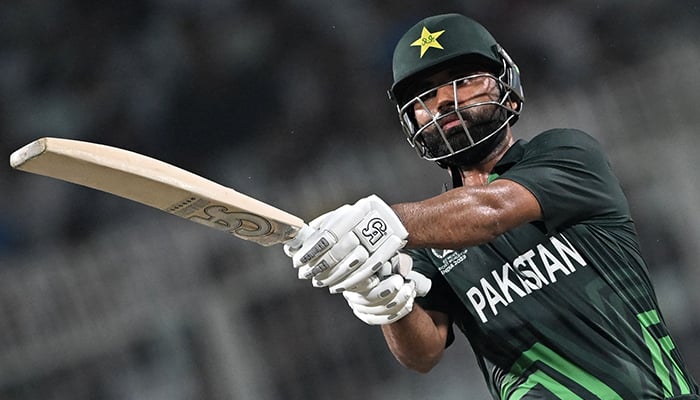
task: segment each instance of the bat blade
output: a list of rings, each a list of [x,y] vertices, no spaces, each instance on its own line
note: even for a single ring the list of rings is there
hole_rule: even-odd
[[[224,231],[243,239],[267,246],[286,242],[294,238],[305,225],[302,219],[270,205],[183,169],[147,156],[119,148],[77,140],[45,137],[29,143],[11,154],[10,161],[12,168],[73,183],[116,195],[216,229]]]

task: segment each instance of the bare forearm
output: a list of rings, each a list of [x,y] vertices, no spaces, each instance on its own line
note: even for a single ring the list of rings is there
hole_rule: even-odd
[[[497,210],[493,208],[493,204],[485,201],[479,194],[477,190],[464,188],[452,190],[435,197],[423,201],[411,203],[403,203],[392,206],[409,233],[408,247],[450,248],[454,249],[477,245],[489,241],[500,233],[498,225]]]
[[[429,314],[418,305],[414,305],[414,310],[402,319],[392,324],[382,326],[383,333],[390,350],[398,361],[406,367],[425,374],[438,363],[444,351],[446,336],[446,328],[439,329]]]
[[[407,247],[420,247],[458,249],[482,244],[513,228],[525,223],[541,219],[542,213],[539,203],[532,193],[518,183],[502,179],[485,186],[467,186],[451,190],[426,200],[412,203],[403,203],[392,206],[409,233]]]

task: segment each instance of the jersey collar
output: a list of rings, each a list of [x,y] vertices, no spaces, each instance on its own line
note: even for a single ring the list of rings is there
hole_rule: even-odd
[[[500,160],[498,161],[493,170],[493,172],[500,175],[510,169],[511,167],[522,159],[525,152],[525,146],[527,143],[527,141],[523,139],[518,139],[506,152]]]

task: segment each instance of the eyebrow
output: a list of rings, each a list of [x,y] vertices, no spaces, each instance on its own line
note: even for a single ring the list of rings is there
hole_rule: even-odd
[[[493,74],[484,68],[474,68],[467,72],[463,69],[452,68],[439,74],[439,77],[435,78],[435,75],[429,78],[423,80],[416,84],[416,88],[426,88],[418,91],[421,93],[436,87],[448,84],[455,80],[473,75],[484,74]]]
[[[471,63],[468,65],[457,65],[449,67],[420,79],[418,79],[403,92],[407,94],[407,101],[414,97],[440,86],[447,84],[453,80],[475,74],[484,73],[494,74],[486,64],[480,63]]]

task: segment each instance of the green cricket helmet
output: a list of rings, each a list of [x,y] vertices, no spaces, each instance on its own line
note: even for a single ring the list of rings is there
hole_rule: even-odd
[[[479,157],[492,146],[496,137],[503,137],[505,125],[513,125],[518,119],[524,99],[518,68],[505,51],[485,28],[474,20],[458,14],[445,14],[426,18],[409,29],[399,41],[393,54],[393,74],[394,82],[388,95],[396,103],[401,123],[409,141],[422,158],[437,162],[442,166],[464,166],[480,161]],[[457,88],[476,79],[493,79],[499,90],[498,99],[461,106],[457,102]],[[436,93],[438,88],[452,84],[454,102],[452,106],[438,112],[428,106],[428,99]],[[470,108],[490,105],[493,111],[491,120],[470,121]],[[415,116],[418,110],[430,116],[430,121],[419,126]],[[442,72],[443,81],[434,83],[429,77]],[[450,128],[442,129],[451,121]],[[456,120],[461,122],[455,126]]]

